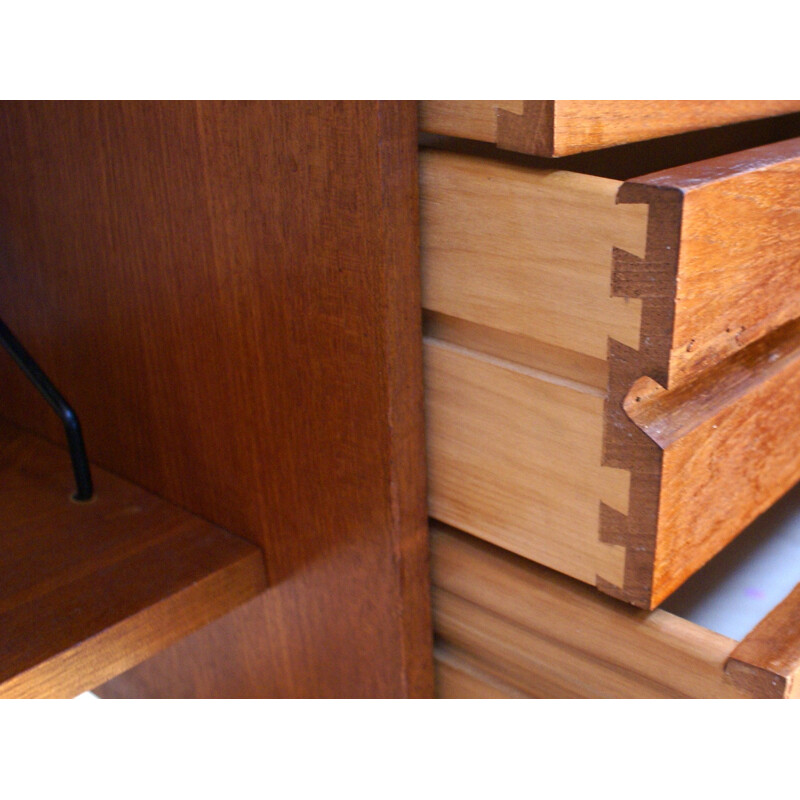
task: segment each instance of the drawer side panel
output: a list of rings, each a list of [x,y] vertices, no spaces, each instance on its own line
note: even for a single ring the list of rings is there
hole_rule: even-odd
[[[425,344],[426,419],[428,440],[429,504],[431,516],[466,530],[517,553],[594,584],[598,577],[621,587],[626,553],[623,547],[600,542],[598,533],[601,501],[623,514],[628,512],[629,475],[626,471],[601,467],[603,402],[602,395],[536,377],[526,369],[427,338]]]

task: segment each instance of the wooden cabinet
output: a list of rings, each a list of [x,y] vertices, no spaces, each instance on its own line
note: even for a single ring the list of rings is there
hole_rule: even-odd
[[[0,536],[4,537],[0,683],[10,695],[72,694],[93,685],[106,697],[427,697],[434,692],[426,495],[432,517],[438,692],[444,696],[751,696],[794,692],[795,637],[779,637],[795,605],[781,606],[741,645],[654,608],[800,477],[797,413],[800,114],[799,102],[432,101],[410,102],[1,103],[0,125],[0,313],[79,411],[99,481],[96,505],[70,505],[58,426],[10,361],[0,359]]]

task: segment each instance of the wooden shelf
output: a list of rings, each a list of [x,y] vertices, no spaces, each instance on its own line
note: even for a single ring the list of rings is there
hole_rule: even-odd
[[[71,502],[72,476],[67,452],[0,419],[0,697],[71,697],[105,682],[260,593],[266,586],[263,558],[260,549],[104,471],[93,468],[97,496],[88,504]]]

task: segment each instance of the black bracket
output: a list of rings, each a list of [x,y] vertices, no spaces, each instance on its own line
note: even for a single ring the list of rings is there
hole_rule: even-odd
[[[82,502],[90,500],[93,494],[93,488],[91,474],[79,420],[72,408],[2,320],[0,318],[0,342],[23,372],[42,395],[64,424],[77,489],[73,499]]]

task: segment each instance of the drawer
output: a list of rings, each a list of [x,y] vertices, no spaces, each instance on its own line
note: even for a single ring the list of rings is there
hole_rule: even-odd
[[[800,111],[800,100],[697,100],[691,101],[595,100],[489,101],[421,101],[420,106],[420,127],[425,132],[495,143],[502,148],[546,157],[563,156],[634,142]]]
[[[603,596],[581,583],[454,530],[434,525],[432,535],[434,624],[437,635],[437,692],[444,697],[644,698],[765,698],[794,697],[798,690],[795,678],[800,662],[800,590],[795,590],[739,642],[666,610],[644,611]]]
[[[644,608],[655,607],[800,478],[800,156],[799,138],[624,181],[435,151],[421,153],[422,256],[430,510],[433,517]]]

